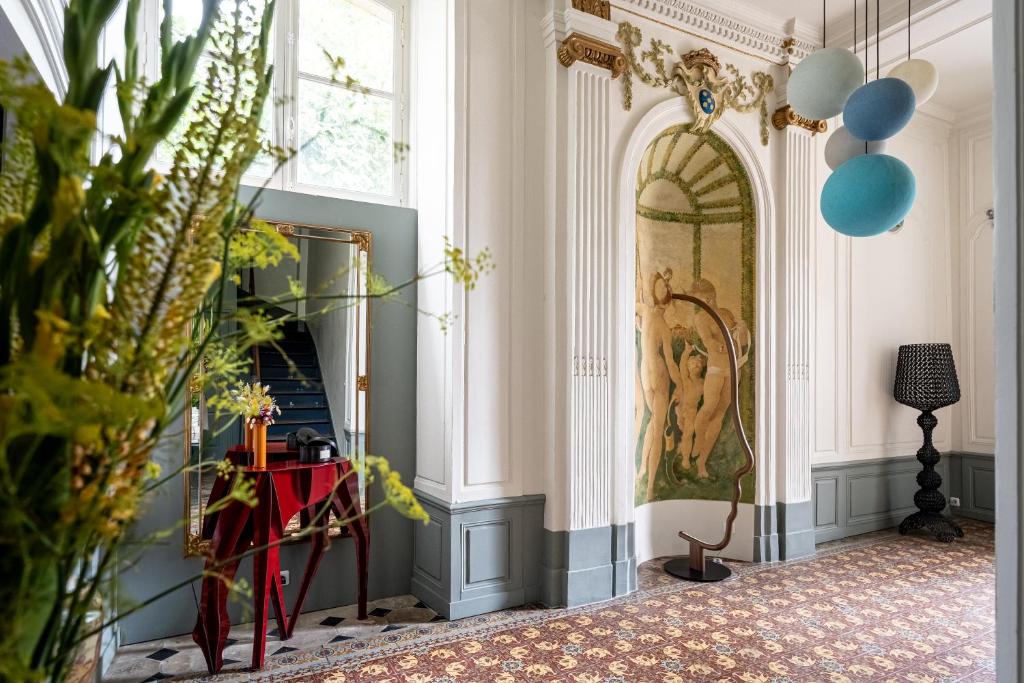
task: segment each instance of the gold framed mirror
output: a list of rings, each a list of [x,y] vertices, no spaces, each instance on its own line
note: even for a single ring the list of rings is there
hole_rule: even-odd
[[[259,219],[296,244],[300,258],[285,257],[278,265],[263,269],[245,268],[225,296],[225,317],[232,318],[239,307],[255,306],[274,316],[289,315],[282,338],[273,344],[261,344],[252,349],[250,379],[270,386],[270,394],[275,397],[282,413],[268,431],[268,442],[286,440],[287,434],[307,426],[333,439],[339,455],[363,464],[368,448],[370,375],[370,309],[366,293],[372,257],[372,233],[365,230]],[[218,417],[207,405],[207,397],[197,374],[186,388],[184,419],[184,549],[186,557],[202,553],[201,527],[212,485],[217,475],[215,466],[232,446],[243,443],[241,417],[235,416]],[[300,282],[307,296],[298,298],[293,292],[293,281]],[[360,474],[359,492],[365,509],[367,492]],[[298,529],[298,517],[289,523],[289,531]]]

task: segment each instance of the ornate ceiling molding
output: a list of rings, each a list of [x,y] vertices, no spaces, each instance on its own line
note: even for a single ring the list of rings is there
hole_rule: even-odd
[[[610,0],[572,0],[572,7],[577,10],[594,15],[606,20],[610,20]]]
[[[771,121],[773,126],[778,130],[782,130],[791,125],[800,127],[811,132],[812,135],[820,132],[823,133],[827,131],[828,127],[827,121],[823,120],[819,120],[809,119],[796,113],[788,103],[775,111],[772,116]]]
[[[566,37],[558,51],[558,59],[563,66],[568,67],[577,61],[580,61],[610,70],[613,79],[621,75],[625,70],[627,65],[624,55],[618,47],[579,33],[573,33]]]
[[[793,32],[769,27],[757,18],[738,18],[687,0],[615,0],[613,6],[674,28],[703,37],[723,45],[776,64],[788,64],[790,60],[798,61],[815,49],[816,45],[804,37],[794,36]]]

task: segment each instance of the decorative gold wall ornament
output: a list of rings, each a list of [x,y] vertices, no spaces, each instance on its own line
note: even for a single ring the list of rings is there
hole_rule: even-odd
[[[772,116],[772,124],[778,130],[783,130],[789,125],[796,125],[809,131],[813,134],[826,132],[828,127],[827,121],[811,119],[801,116],[794,111],[791,106],[787,104],[777,109]]]
[[[688,52],[672,68],[671,77],[665,56],[674,53],[670,46],[654,37],[650,39],[650,47],[637,54],[638,48],[642,48],[643,38],[639,29],[628,22],[621,22],[617,36],[622,45],[627,68],[623,73],[623,107],[629,111],[632,106],[632,77],[636,76],[644,83],[654,88],[667,87],[686,97],[694,116],[693,131],[699,133],[706,133],[727,108],[743,113],[758,109],[760,115],[762,144],[767,145],[769,140],[767,97],[775,88],[770,73],[754,72],[748,78],[740,74],[736,67],[730,64],[724,66],[727,76],[720,75],[723,68],[715,55],[705,48]],[[653,74],[644,66],[645,62],[653,66]]]
[[[577,10],[597,16],[606,20],[610,20],[610,0],[572,0],[572,7]]]
[[[568,67],[577,61],[582,61],[611,71],[612,79],[616,78],[626,71],[626,63],[624,55],[616,46],[608,44],[591,37],[576,33],[571,33],[563,42],[558,52],[558,59],[563,66]]]

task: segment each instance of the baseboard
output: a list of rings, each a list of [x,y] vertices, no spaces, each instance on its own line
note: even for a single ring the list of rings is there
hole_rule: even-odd
[[[802,501],[791,503],[778,502],[779,546],[780,560],[790,560],[808,556],[813,554],[815,549],[814,510],[814,501]]]
[[[540,568],[543,537],[544,495],[534,495],[450,504],[417,490],[416,495],[431,517],[428,525],[416,525],[414,536],[414,557],[411,587],[413,594],[447,619],[457,619],[538,601],[541,597],[542,578]]]
[[[541,593],[542,602],[549,607],[571,607],[599,602],[634,591],[636,587],[636,566],[633,524],[566,531],[544,530],[543,585]]]

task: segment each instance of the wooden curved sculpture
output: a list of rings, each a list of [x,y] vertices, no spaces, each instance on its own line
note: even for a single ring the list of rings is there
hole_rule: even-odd
[[[739,370],[736,352],[731,332],[721,315],[705,301],[688,294],[672,294],[673,299],[693,303],[705,311],[714,321],[722,332],[729,360],[732,389],[729,411],[732,417],[738,440],[745,455],[744,463],[734,473],[730,511],[726,519],[724,535],[718,543],[704,542],[682,531],[677,534],[691,545],[689,557],[682,557],[671,560],[664,565],[665,571],[680,578],[697,581],[718,581],[728,577],[731,573],[727,566],[705,560],[705,550],[718,551],[724,549],[730,542],[735,519],[738,513],[738,505],[742,490],[741,479],[754,468],[754,455],[741,421],[739,403]]]

